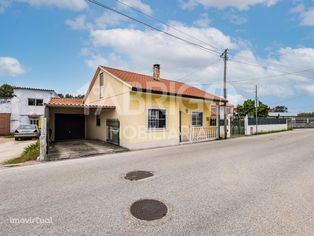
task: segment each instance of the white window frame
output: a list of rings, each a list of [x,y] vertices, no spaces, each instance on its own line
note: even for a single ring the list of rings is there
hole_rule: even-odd
[[[191,126],[194,127],[203,127],[204,123],[204,115],[203,111],[192,111],[191,114]],[[201,123],[203,124],[199,125],[193,125],[193,114],[200,114],[201,112],[202,116]]]
[[[168,126],[168,122],[167,109],[165,108],[154,107],[151,107],[147,108],[146,117],[147,118],[146,121],[146,126],[149,131],[161,131],[166,130]],[[152,110],[159,110],[164,112],[165,116],[165,127],[160,128],[150,127],[149,126],[149,111]]]
[[[100,98],[103,98],[104,96],[104,74],[102,71],[99,76],[99,80],[100,94]]]

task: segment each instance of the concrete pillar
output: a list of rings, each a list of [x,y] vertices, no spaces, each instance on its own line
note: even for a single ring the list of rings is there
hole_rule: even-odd
[[[47,118],[43,117],[42,118],[42,126],[40,138],[40,155],[38,159],[39,161],[43,161],[47,160]]]
[[[249,124],[248,119],[248,115],[246,115],[245,118],[245,123],[244,121],[245,129],[245,135],[252,135],[250,130],[249,127],[248,122]]]
[[[230,138],[231,136],[231,115],[230,113],[227,117],[227,122],[228,120],[227,125],[227,138]]]

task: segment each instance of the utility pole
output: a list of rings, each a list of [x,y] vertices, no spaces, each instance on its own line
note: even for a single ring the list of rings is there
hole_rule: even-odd
[[[221,54],[221,58],[223,58],[224,62],[224,90],[223,88],[224,95],[224,99],[227,100],[227,62],[229,58],[228,55],[228,49],[225,49],[223,53]],[[226,140],[227,136],[227,114],[226,102],[224,102],[224,137]]]
[[[258,88],[256,84],[255,95],[255,111],[256,115],[255,113],[256,117],[256,134],[258,134],[258,109],[259,105],[258,102],[259,104],[258,99]]]

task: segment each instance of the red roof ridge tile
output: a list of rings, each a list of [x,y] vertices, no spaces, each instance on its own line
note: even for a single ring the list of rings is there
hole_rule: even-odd
[[[121,69],[110,67],[101,65],[99,66],[105,69],[114,70],[116,70],[121,72],[130,73],[131,73],[135,75],[148,77],[155,81],[152,75],[145,74],[132,71],[129,71]],[[184,84],[186,83],[178,81],[174,80],[171,80],[163,78],[160,78],[161,81],[166,81],[178,83]]]

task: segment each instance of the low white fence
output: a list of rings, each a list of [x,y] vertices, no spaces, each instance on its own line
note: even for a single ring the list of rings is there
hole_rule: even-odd
[[[189,142],[198,142],[205,141],[214,140],[218,138],[218,128],[216,127],[190,127],[190,137]]]
[[[294,128],[314,128],[314,119],[313,117],[309,118],[305,117],[306,118],[302,117],[294,117],[296,118],[291,118],[289,123],[289,127]]]
[[[287,119],[281,119],[281,120],[274,118],[265,118],[263,121],[263,118],[259,118],[261,119],[258,122],[257,129],[257,133],[271,132],[276,131],[288,130],[288,123]],[[245,119],[245,135],[252,135],[256,134],[256,124],[252,124],[254,123],[252,119],[247,117]],[[263,122],[265,121],[269,121],[271,122]],[[274,122],[271,121],[272,119]]]

